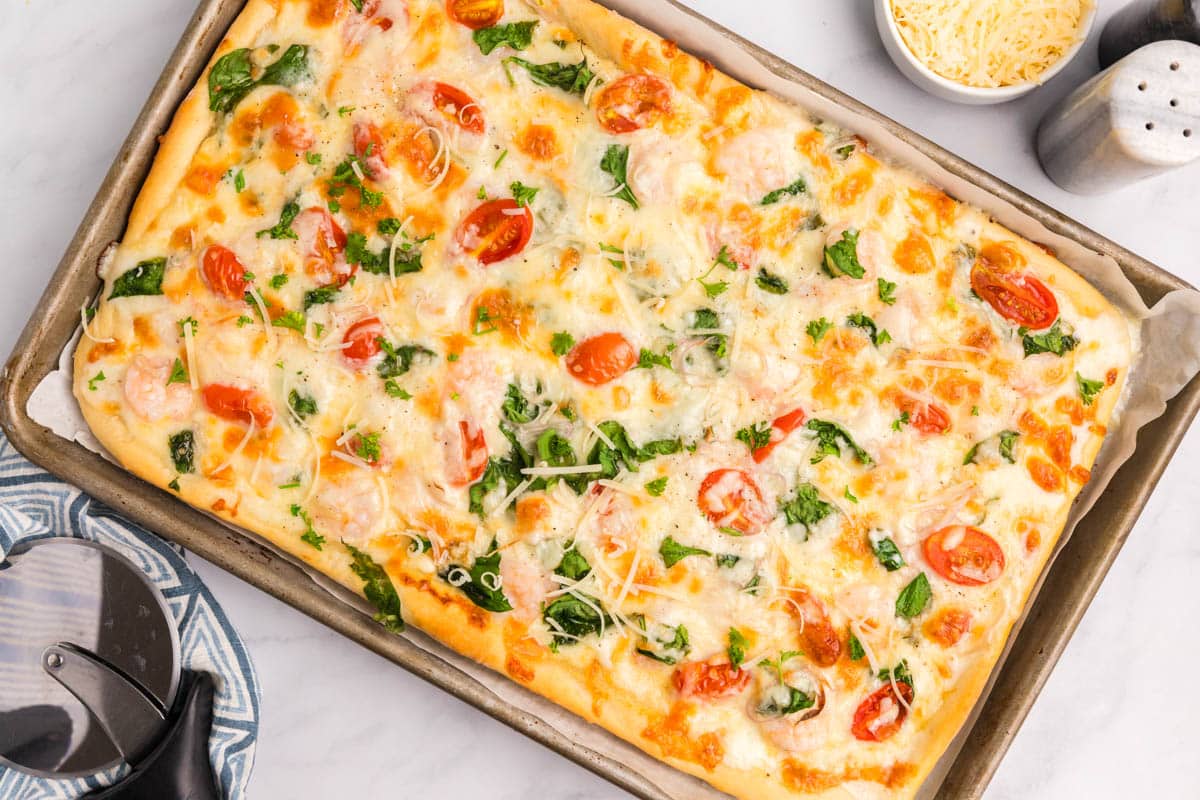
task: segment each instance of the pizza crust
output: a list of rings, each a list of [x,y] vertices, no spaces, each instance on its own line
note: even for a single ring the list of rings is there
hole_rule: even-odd
[[[668,711],[671,701],[666,695],[649,699],[616,693],[600,702],[583,653],[521,660],[505,640],[507,619],[481,611],[449,587],[415,584],[396,568],[389,570],[400,596],[405,620],[453,649],[517,680],[528,688],[660,758],[661,746],[645,734],[648,726]],[[713,110],[719,103],[751,97],[742,85],[677,47],[589,0],[545,0],[541,9],[580,35],[588,45],[626,71],[647,71],[669,77],[676,87]],[[153,232],[157,217],[168,204],[214,122],[206,101],[206,85],[203,78],[180,105],[131,213],[126,238],[134,241]],[[342,548],[328,547],[320,551],[301,543],[287,528],[287,517],[260,514],[254,504],[231,510],[225,502],[230,490],[213,480],[186,480],[178,494],[182,500],[260,536],[353,591],[361,593],[361,582],[350,570]],[[124,416],[94,403],[86,390],[93,356],[100,344],[83,337],[74,356],[74,390],[87,423],[99,440],[130,472],[159,487],[165,487],[176,475],[164,458],[140,447]],[[919,759],[895,790],[894,796],[913,796],[968,717],[1002,651],[1014,619],[1008,619],[1003,637],[992,637],[988,655],[958,681],[955,695],[924,720]],[[983,237],[1014,242],[1040,275],[1079,310],[1098,316],[1119,316],[1119,312],[1075,272],[1044,251],[992,222]],[[692,761],[667,756],[664,761],[735,796],[780,800],[797,796],[778,775],[734,768],[722,763],[709,770]],[[213,61],[236,47],[250,47],[278,12],[270,0],[250,0],[214,55]],[[1114,385],[1097,398],[1096,420],[1104,424],[1112,416],[1129,369],[1123,365]],[[1092,435],[1085,443],[1081,463],[1090,467],[1104,438]],[[820,799],[846,796],[841,787],[821,788],[818,781],[804,795]],[[1055,538],[1060,534],[1071,507],[1064,504],[1052,527]],[[1020,606],[1024,607],[1034,583],[1025,586]],[[1053,547],[1048,547],[1035,572],[1040,572]],[[403,560],[403,547],[392,558]],[[102,304],[100,315],[112,311]]]

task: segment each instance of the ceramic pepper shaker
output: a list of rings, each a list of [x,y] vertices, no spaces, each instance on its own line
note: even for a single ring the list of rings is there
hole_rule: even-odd
[[[1083,85],[1043,117],[1037,133],[1037,152],[1044,170],[1060,187],[1077,194],[1094,194],[1114,189],[1200,159],[1200,45],[1175,40],[1155,42],[1133,52]]]
[[[1182,40],[1200,44],[1200,0],[1135,0],[1116,13],[1106,24],[1100,39],[1099,52],[1101,67],[1107,68],[1125,56],[1151,42],[1170,39]]]

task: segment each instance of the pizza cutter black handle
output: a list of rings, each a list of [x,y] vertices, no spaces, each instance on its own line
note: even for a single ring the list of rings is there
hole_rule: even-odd
[[[144,760],[137,764],[131,774],[114,786],[86,795],[87,800],[221,800],[221,794],[216,784],[209,759],[208,745],[211,732],[215,684],[208,673],[185,672],[182,677],[184,681],[182,707],[172,717],[171,725],[163,739]]]

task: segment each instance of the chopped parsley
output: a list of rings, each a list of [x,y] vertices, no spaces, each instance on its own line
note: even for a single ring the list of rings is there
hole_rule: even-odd
[[[746,650],[749,646],[748,642],[743,634],[735,628],[730,628],[728,634],[728,643],[727,654],[732,665],[739,668],[744,661],[746,654]]]
[[[188,383],[190,379],[187,371],[181,359],[177,357],[174,362],[170,375],[167,381],[167,385],[178,383]]]
[[[296,415],[302,419],[314,415],[319,411],[315,400],[312,396],[300,394],[295,388],[289,392],[288,399],[289,406]]]
[[[279,327],[291,329],[303,335],[305,331],[306,321],[305,315],[302,311],[291,310],[271,320],[272,327]]]
[[[904,425],[910,424],[911,416],[909,411],[903,411],[900,416],[900,417],[893,421],[891,425],[892,430],[899,432]]]
[[[327,192],[331,198],[341,198],[348,189],[356,189],[359,193],[361,205],[367,208],[375,208],[382,204],[383,196],[382,192],[371,191],[364,184],[359,174],[369,177],[374,177],[367,166],[356,155],[350,155],[336,167],[327,184]],[[358,172],[354,171],[357,165]]]
[[[526,186],[519,181],[513,181],[510,186],[513,197],[519,207],[525,207],[531,205],[540,189]]]
[[[1018,332],[1022,339],[1025,357],[1043,353],[1052,353],[1061,357],[1068,351],[1074,350],[1078,345],[1078,340],[1070,333],[1065,333],[1062,329],[1062,319],[1057,319],[1049,330],[1041,334],[1032,334],[1026,327],[1021,327]]]
[[[661,496],[665,490],[669,480],[668,476],[664,476],[647,482],[644,486],[645,490],[650,496],[657,497]]]
[[[878,294],[880,301],[887,305],[892,305],[897,301],[894,293],[897,287],[896,283],[887,281],[883,278],[877,278]]]
[[[736,439],[744,443],[752,453],[768,444],[771,438],[772,426],[766,422],[759,422],[751,426],[743,428],[737,431],[735,435]]]
[[[234,187],[236,193],[240,193],[244,190],[246,185],[245,181],[244,172],[242,169],[238,169],[236,173],[234,173],[233,178]]]
[[[851,631],[848,635],[849,655],[851,661],[861,661],[865,656],[865,650],[856,635]]]
[[[505,418],[515,424],[526,424],[536,419],[540,412],[540,408],[534,403],[529,402],[516,384],[509,384],[506,392],[506,396],[501,409]]]
[[[1097,395],[1104,389],[1105,385],[1104,381],[1083,378],[1081,374],[1076,372],[1077,383],[1081,399],[1085,406],[1089,406],[1093,404]]]
[[[561,331],[553,334],[551,341],[551,350],[557,356],[564,356],[575,346],[575,339],[569,332]]]
[[[288,283],[289,278],[288,274],[280,273],[271,277],[268,284],[272,289],[278,290]]]
[[[314,306],[333,302],[337,297],[340,287],[331,284],[306,291],[303,300],[303,308],[306,312]]]
[[[641,348],[636,368],[649,369],[657,366],[661,366],[671,370],[672,367],[671,356],[667,353],[657,354],[646,348]]]
[[[412,395],[404,389],[393,379],[389,379],[384,382],[384,389],[386,394],[390,397],[406,400],[412,399]]]
[[[809,322],[806,327],[806,332],[813,341],[816,345],[821,339],[834,325],[824,317]]]
[[[793,496],[781,503],[780,510],[784,515],[788,525],[799,525],[804,527],[807,535],[819,523],[835,511],[833,505],[820,499],[820,495],[816,486],[810,483],[803,483],[798,485]]]
[[[419,345],[394,345],[379,337],[378,342],[385,355],[384,359],[377,365],[376,370],[380,377],[384,380],[401,376],[409,371],[417,357],[435,357],[435,352]]]
[[[93,377],[88,380],[88,385],[89,391],[97,391],[97,384],[106,380],[106,377],[103,370],[99,370]]]

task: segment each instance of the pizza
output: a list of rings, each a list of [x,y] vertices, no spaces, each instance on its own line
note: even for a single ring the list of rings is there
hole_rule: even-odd
[[[870,142],[743,84],[590,0],[249,0],[167,130],[121,241],[101,260],[102,296],[88,309],[74,363],[74,393],[95,436],[130,471],[190,504],[255,533],[367,598],[388,630],[416,627],[670,764],[740,798],[913,796],[967,717],[1053,548],[1109,426],[1136,348],[1127,318],[1052,254],[873,152]]]

